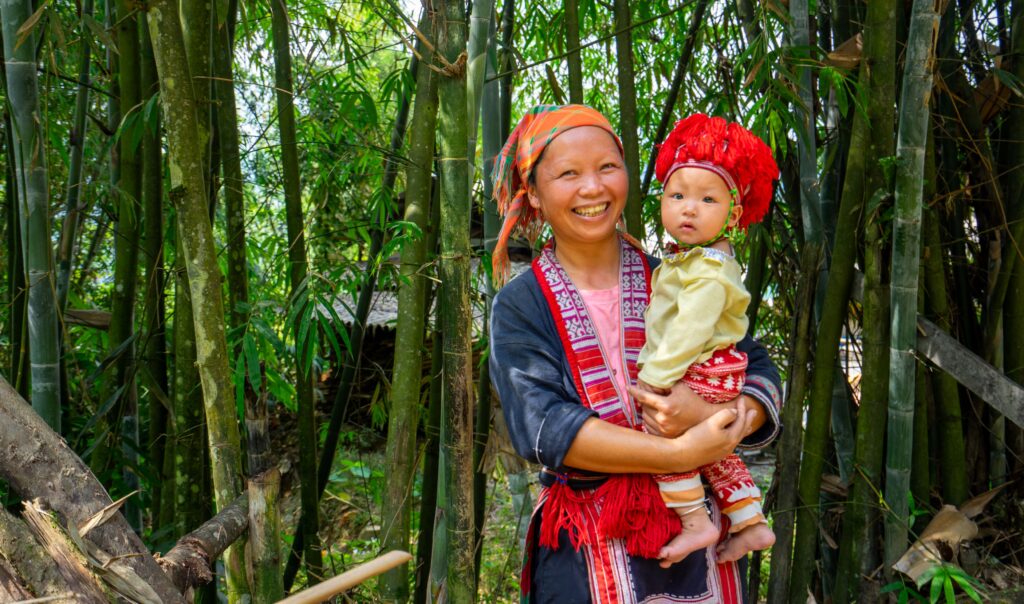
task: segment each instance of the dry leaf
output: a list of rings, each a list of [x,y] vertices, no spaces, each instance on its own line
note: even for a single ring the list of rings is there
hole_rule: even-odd
[[[944,544],[955,551],[960,543],[974,538],[978,531],[977,525],[961,511],[950,505],[945,505],[929,523],[921,535],[893,566],[894,569],[906,575],[916,583],[918,579],[927,569],[944,562],[940,547]]]
[[[828,60],[828,64],[832,66],[851,70],[857,67],[862,56],[863,44],[863,37],[861,33],[858,33],[841,44],[834,50],[827,55]]]
[[[1009,483],[1004,483],[963,503],[959,506],[959,510],[967,517],[973,519],[982,513],[987,505],[1002,489],[1006,487]]]
[[[108,505],[91,517],[78,528],[78,532],[83,538],[94,528],[103,524],[116,514],[126,500],[139,492],[137,490]]]

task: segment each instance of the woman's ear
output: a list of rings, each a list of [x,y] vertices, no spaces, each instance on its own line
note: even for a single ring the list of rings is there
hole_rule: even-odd
[[[734,205],[731,212],[730,217],[727,223],[728,228],[735,228],[737,225],[743,213],[743,207],[739,205]]]
[[[541,206],[539,199],[536,192],[536,186],[533,184],[528,184],[527,189],[527,195],[528,201],[531,207],[535,209],[540,210]]]

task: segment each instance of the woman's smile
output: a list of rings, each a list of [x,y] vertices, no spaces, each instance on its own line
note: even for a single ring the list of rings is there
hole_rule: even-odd
[[[607,202],[601,204],[578,207],[573,209],[573,212],[584,217],[596,217],[601,215],[609,208],[611,204]]]

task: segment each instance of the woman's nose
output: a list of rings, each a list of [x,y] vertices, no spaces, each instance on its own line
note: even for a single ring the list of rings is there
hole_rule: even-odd
[[[600,191],[601,187],[599,174],[594,173],[586,173],[582,175],[579,187],[580,194],[591,194]]]

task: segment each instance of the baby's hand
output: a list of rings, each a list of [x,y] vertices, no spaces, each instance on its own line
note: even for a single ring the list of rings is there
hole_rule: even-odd
[[[666,388],[659,388],[651,385],[647,383],[640,379],[637,379],[637,387],[645,392],[649,392],[663,396],[670,394],[671,390]]]

